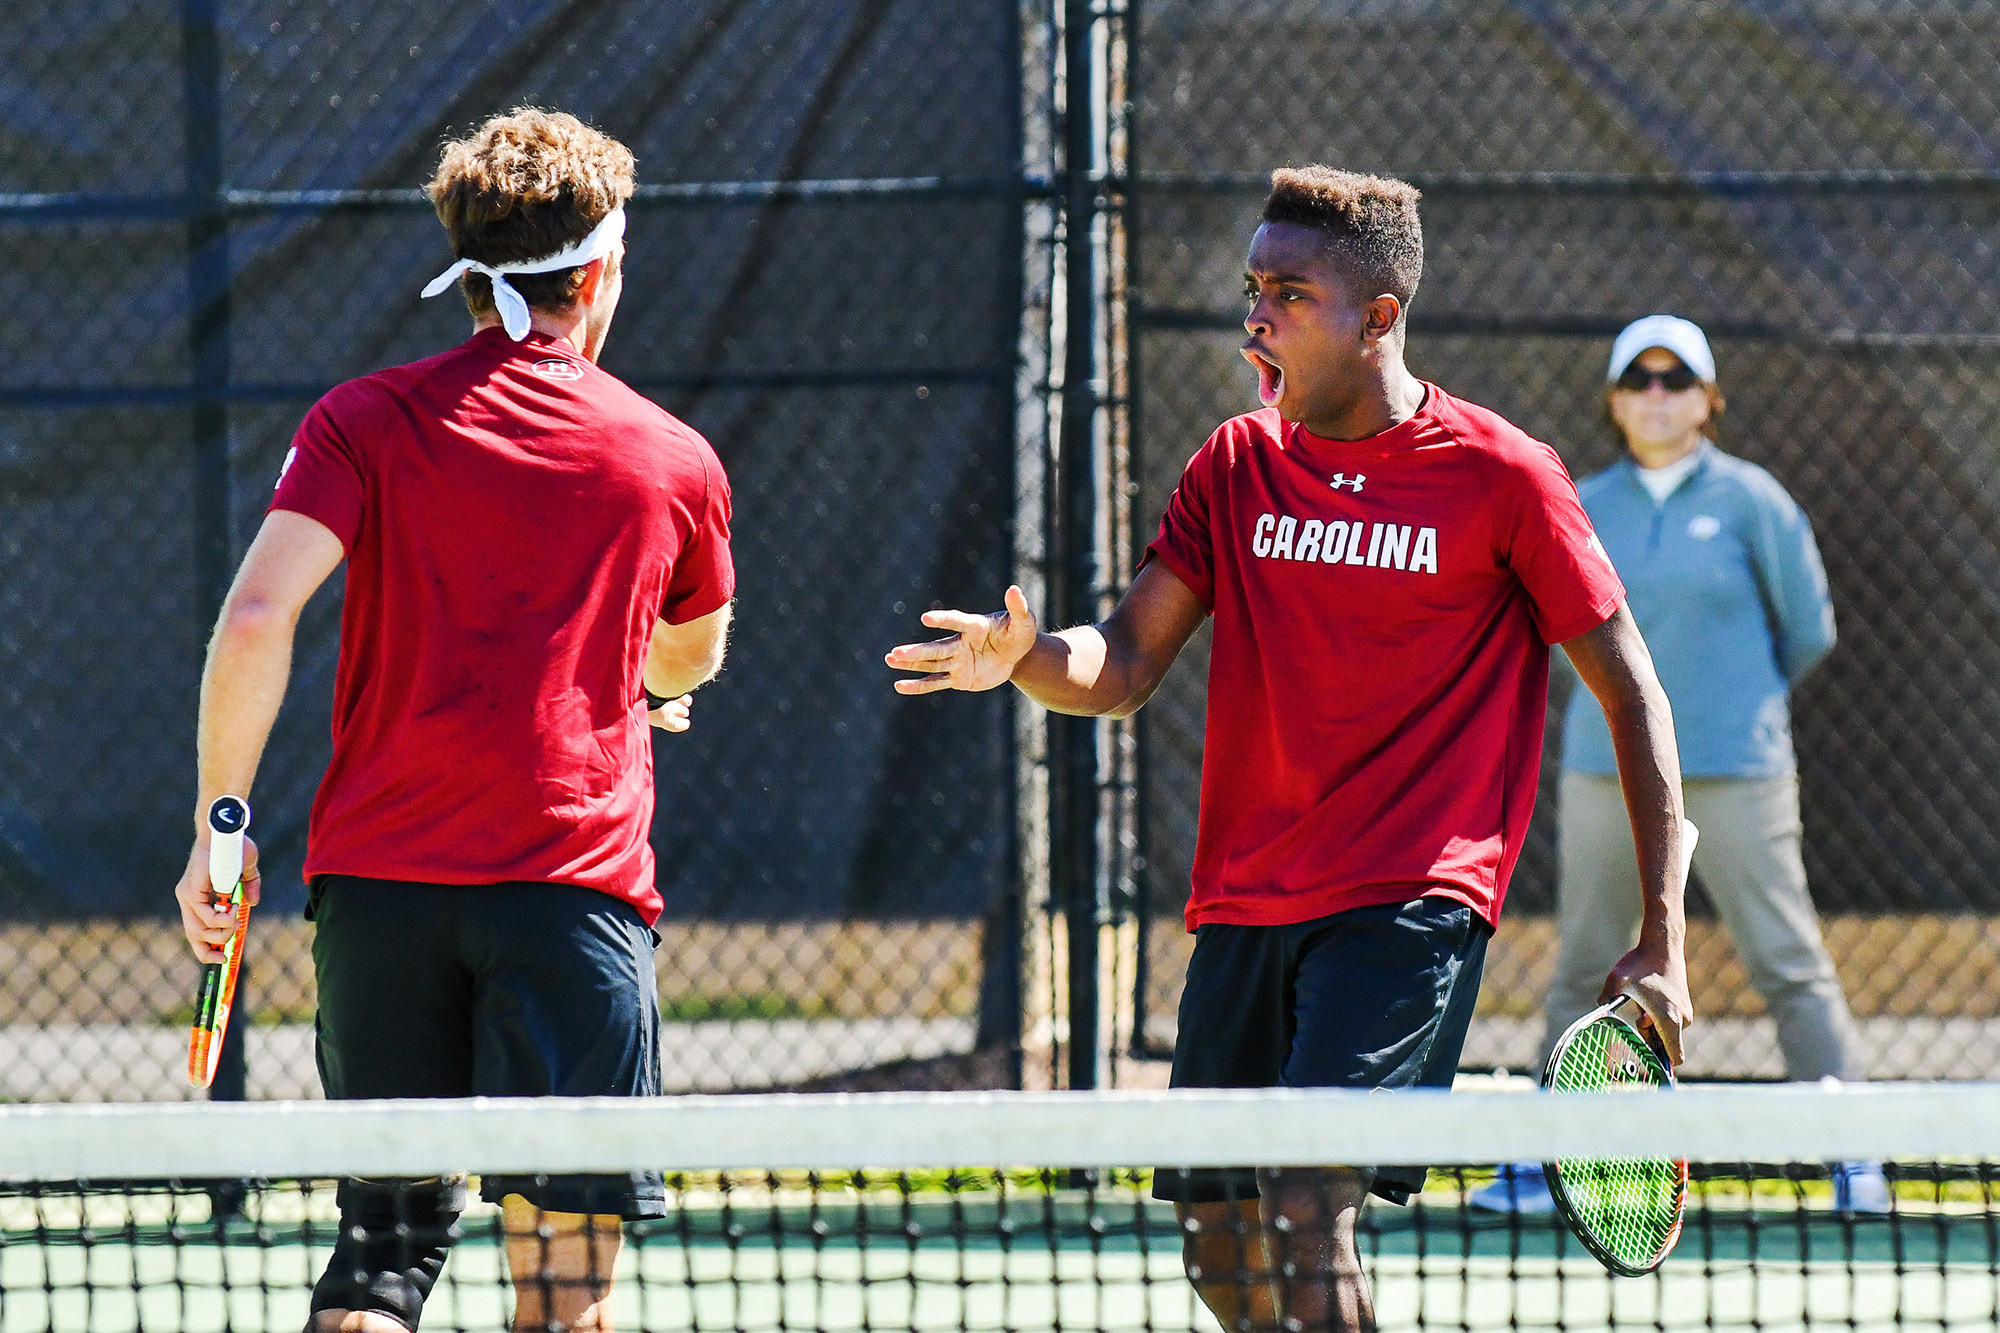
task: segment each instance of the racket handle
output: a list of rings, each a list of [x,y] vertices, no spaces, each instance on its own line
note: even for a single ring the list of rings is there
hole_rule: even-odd
[[[1683,819],[1682,825],[1681,867],[1684,888],[1688,877],[1691,872],[1693,858],[1700,834],[1698,827],[1691,820]]]
[[[202,971],[194,1020],[190,1027],[189,1043],[188,1079],[191,1086],[201,1088],[211,1087],[219,1053],[220,1035],[210,1024],[210,1016],[219,997],[223,966],[219,964],[204,964]]]
[[[211,836],[209,863],[211,892],[218,897],[229,897],[234,893],[241,879],[244,855],[244,841],[250,819],[249,806],[240,798],[224,794],[211,803],[207,817]]]

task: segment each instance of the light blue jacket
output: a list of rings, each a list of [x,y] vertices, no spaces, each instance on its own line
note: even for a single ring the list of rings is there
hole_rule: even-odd
[[[1672,706],[1683,774],[1692,777],[1773,777],[1796,771],[1787,694],[1832,648],[1836,633],[1827,580],[1808,519],[1777,480],[1761,468],[1702,441],[1694,469],[1657,506],[1629,458],[1579,484],[1581,501],[1628,592],[1628,601]],[[1594,696],[1581,687],[1573,693],[1565,721],[1563,767],[1575,772],[1609,774],[1617,771],[1607,725]]]

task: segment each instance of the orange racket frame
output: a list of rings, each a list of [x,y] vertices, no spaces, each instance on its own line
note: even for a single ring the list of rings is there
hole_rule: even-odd
[[[223,961],[203,965],[189,1040],[188,1078],[193,1087],[208,1088],[213,1084],[236,993],[251,907],[245,896],[242,870],[244,837],[249,823],[249,807],[239,797],[221,796],[211,805],[208,817],[211,832],[210,855],[210,891],[230,903],[234,911],[234,930],[224,949]]]

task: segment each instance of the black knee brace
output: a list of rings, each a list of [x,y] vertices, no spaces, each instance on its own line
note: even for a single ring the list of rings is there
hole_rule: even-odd
[[[385,1314],[416,1331],[425,1299],[433,1289],[457,1232],[456,1223],[467,1201],[463,1176],[418,1180],[383,1181],[343,1180],[336,1196],[340,1211],[340,1233],[326,1270],[313,1289],[310,1311],[361,1310]]]

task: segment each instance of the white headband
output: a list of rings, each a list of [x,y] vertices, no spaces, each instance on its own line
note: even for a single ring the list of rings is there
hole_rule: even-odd
[[[516,341],[524,339],[530,330],[530,313],[526,302],[504,276],[509,273],[536,274],[581,266],[610,252],[624,234],[626,217],[622,206],[607,214],[588,235],[571,246],[542,259],[491,265],[469,258],[461,258],[434,279],[421,292],[425,300],[446,291],[464,272],[471,271],[486,275],[491,280],[494,300],[506,333]]]

